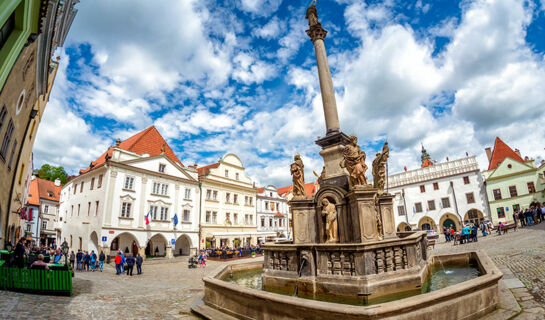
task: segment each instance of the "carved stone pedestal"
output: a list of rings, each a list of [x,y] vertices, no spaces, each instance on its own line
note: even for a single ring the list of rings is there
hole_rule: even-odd
[[[348,190],[349,177],[345,169],[341,168],[339,164],[343,158],[342,150],[344,146],[348,144],[350,141],[347,135],[341,132],[337,132],[326,136],[317,140],[316,144],[322,147],[322,151],[320,153],[324,160],[324,175],[320,184],[322,186],[337,186]]]
[[[313,200],[293,200],[289,202],[293,216],[293,223],[294,243],[297,244],[314,243],[318,242],[318,234],[316,228],[317,223],[316,220],[315,206]]]
[[[355,238],[355,242],[360,242],[377,241],[383,239],[382,228],[382,224],[379,213],[376,206],[377,201],[377,189],[369,187],[364,187],[356,186],[346,195],[349,199],[350,208],[352,219],[353,234]]]
[[[396,229],[394,217],[393,204],[393,200],[394,196],[389,194],[383,194],[378,197],[378,203],[379,209],[382,219],[382,223],[384,234],[384,238],[396,238]]]

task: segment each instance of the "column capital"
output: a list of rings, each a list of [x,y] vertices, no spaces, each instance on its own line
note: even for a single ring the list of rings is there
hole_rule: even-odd
[[[326,36],[327,35],[327,31],[326,30],[322,28],[320,23],[318,23],[318,24],[311,27],[307,30],[306,31],[307,34],[310,38],[313,43],[317,40],[319,39],[323,40]]]

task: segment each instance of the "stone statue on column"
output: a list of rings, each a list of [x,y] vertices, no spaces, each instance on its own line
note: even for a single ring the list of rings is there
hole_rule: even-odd
[[[374,188],[377,188],[381,193],[384,192],[384,188],[386,176],[386,166],[387,160],[389,156],[389,151],[388,142],[385,143],[382,149],[382,152],[378,152],[375,159],[373,161],[372,168],[373,180]]]
[[[322,217],[326,217],[325,231],[327,238],[325,243],[337,243],[338,241],[337,231],[338,227],[337,218],[337,213],[336,208],[334,204],[330,203],[328,199],[322,199]]]
[[[367,165],[365,163],[366,155],[357,144],[357,136],[350,136],[350,143],[343,148],[343,158],[340,163],[341,168],[346,168],[349,174],[349,178],[350,187],[359,186],[366,186],[368,185],[365,173],[367,169]]]
[[[293,199],[296,200],[307,199],[306,195],[304,177],[304,166],[302,161],[300,155],[294,155],[294,163],[291,164],[290,171],[292,176],[293,184]]]

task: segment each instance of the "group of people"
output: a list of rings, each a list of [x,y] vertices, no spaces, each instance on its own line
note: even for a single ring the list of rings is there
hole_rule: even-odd
[[[482,235],[485,236],[489,233],[489,225],[483,222],[480,227],[473,223],[466,223],[458,233],[455,228],[449,227],[443,227],[443,233],[445,237],[445,241],[448,242],[454,241],[454,244],[458,243],[461,244],[472,242],[478,242],[478,232],[479,228],[482,232]]]
[[[131,253],[127,253],[127,258],[125,255],[120,249],[115,256],[114,260],[116,267],[116,276],[126,272],[127,275],[132,276],[133,274],[133,269],[136,264],[137,273],[138,275],[142,274],[142,269],[143,259],[138,252],[135,258]]]
[[[76,271],[93,271],[98,270],[103,271],[104,262],[106,257],[102,250],[98,256],[92,249],[90,253],[87,251],[82,251],[80,248],[76,254],[72,250],[70,254],[70,262],[73,270],[76,265]]]
[[[190,257],[189,262],[190,267],[195,267],[195,265],[197,265],[204,268],[205,266],[206,268],[206,261],[208,257],[206,250],[201,250],[198,255],[197,255]]]
[[[19,268],[25,268],[25,257],[29,259],[29,263],[34,259],[39,259],[41,254],[43,263],[62,263],[61,259],[63,255],[61,251],[57,249],[55,245],[49,246],[39,245],[41,246],[34,245],[23,237],[19,239],[14,249],[14,254],[15,266]],[[31,257],[35,257],[32,260]]]
[[[520,227],[531,226],[543,222],[545,219],[545,201],[542,205],[537,202],[532,202],[529,208],[520,210],[516,210],[513,214],[513,220],[516,227],[520,222]]]

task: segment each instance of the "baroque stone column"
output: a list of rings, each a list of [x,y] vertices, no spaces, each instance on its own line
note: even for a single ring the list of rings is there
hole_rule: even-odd
[[[318,20],[317,11],[314,4],[307,9],[306,17],[309,23],[309,29],[305,31],[310,38],[314,45],[317,63],[322,99],[325,118],[327,131],[328,134],[339,132],[340,128],[334,91],[332,80],[328,63],[326,51],[323,39],[327,36],[327,31],[322,28],[321,24]]]
[[[308,243],[314,243],[318,242],[318,233],[316,227],[317,222],[314,202],[311,200],[293,200],[289,202],[289,204],[292,210],[293,220],[293,238],[295,244]]]

